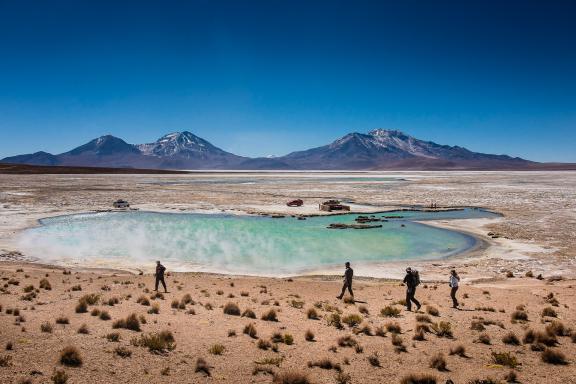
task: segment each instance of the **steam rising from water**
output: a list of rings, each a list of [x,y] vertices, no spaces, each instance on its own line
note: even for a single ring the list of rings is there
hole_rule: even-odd
[[[338,265],[348,260],[356,264],[408,259],[423,259],[438,258],[462,251],[474,244],[474,239],[466,235],[411,222],[394,220],[383,223],[383,228],[364,230],[339,230],[325,229],[330,222],[353,223],[354,215],[310,218],[304,222],[291,218],[276,219],[260,217],[188,214],[168,214],[141,212],[72,215],[42,220],[42,226],[25,231],[20,238],[20,245],[27,255],[34,256],[43,261],[59,264],[79,264],[85,266],[115,268],[150,268],[156,260],[162,260],[171,270],[223,272],[278,276],[304,272],[308,270]]]

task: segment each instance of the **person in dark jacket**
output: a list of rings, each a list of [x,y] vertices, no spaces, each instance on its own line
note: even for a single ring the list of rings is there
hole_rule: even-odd
[[[157,261],[155,276],[155,291],[158,291],[158,287],[160,282],[164,288],[165,292],[168,293],[164,277],[164,275],[166,268],[159,262],[161,261]]]
[[[403,281],[406,285],[407,289],[406,290],[406,302],[407,310],[411,312],[411,305],[413,301],[416,306],[418,311],[421,307],[421,305],[415,297],[415,293],[418,283],[418,279],[417,277],[410,267],[406,269],[406,275]]]
[[[349,292],[352,297],[353,300],[354,296],[352,288],[353,270],[350,266],[350,262],[346,262],[345,265],[346,270],[345,271],[344,277],[344,281],[341,294],[336,298],[341,299],[342,299],[344,295],[346,288]]]

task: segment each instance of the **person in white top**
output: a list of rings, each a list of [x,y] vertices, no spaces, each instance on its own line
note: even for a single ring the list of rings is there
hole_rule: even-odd
[[[460,278],[456,272],[455,270],[451,270],[449,281],[449,284],[451,288],[451,292],[450,295],[452,299],[453,303],[453,308],[458,308],[459,304],[456,295],[457,290],[458,290]]]

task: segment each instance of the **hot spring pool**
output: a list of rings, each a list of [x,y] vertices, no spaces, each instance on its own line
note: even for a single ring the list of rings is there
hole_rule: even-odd
[[[495,213],[474,209],[466,209],[461,211],[438,212],[399,212],[374,214],[378,217],[395,215],[403,217],[373,224],[382,224],[382,228],[357,230],[353,229],[338,230],[325,228],[331,223],[353,223],[358,214],[316,217],[300,220],[291,217],[281,218],[201,214],[135,212],[113,212],[73,215],[43,219],[40,226],[23,231],[19,239],[19,245],[24,252],[40,261],[66,265],[77,264],[89,267],[124,268],[149,268],[159,259],[173,271],[199,271],[276,276],[296,274],[342,264],[345,260],[357,265],[391,261],[441,258],[465,251],[475,245],[476,240],[471,236],[414,222],[418,220],[498,217]]]

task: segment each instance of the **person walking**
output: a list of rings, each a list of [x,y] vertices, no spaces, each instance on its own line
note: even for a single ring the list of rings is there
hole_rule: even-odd
[[[417,310],[421,309],[421,305],[415,296],[416,287],[420,284],[420,280],[419,275],[417,270],[412,270],[409,266],[406,270],[406,275],[403,281],[406,285],[407,289],[406,290],[406,302],[407,310],[411,311],[412,302],[417,305]]]
[[[350,266],[350,262],[346,262],[345,265],[346,271],[345,269],[344,280],[343,285],[341,293],[337,298],[342,299],[344,295],[346,288],[349,292],[352,297],[352,301],[354,298],[354,296],[352,288],[353,270]]]
[[[449,284],[451,288],[451,292],[450,295],[452,299],[453,303],[453,308],[458,308],[459,304],[456,295],[457,290],[458,290],[460,278],[455,270],[451,270],[449,280]]]
[[[155,276],[155,291],[158,291],[158,287],[160,282],[164,288],[165,292],[168,293],[164,277],[164,275],[166,268],[159,262],[161,261],[157,261]]]

